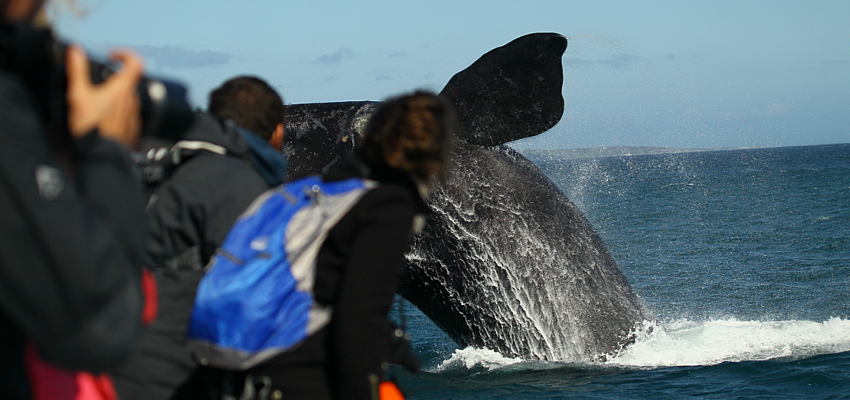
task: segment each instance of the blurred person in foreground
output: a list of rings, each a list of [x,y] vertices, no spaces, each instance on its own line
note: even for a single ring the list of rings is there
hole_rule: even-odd
[[[251,251],[228,247],[220,251],[200,287],[189,330],[195,354],[202,366],[194,378],[204,386],[200,399],[338,399],[369,400],[384,397],[380,387],[386,378],[387,362],[394,362],[392,335],[397,332],[387,320],[411,235],[420,232],[428,209],[426,200],[433,182],[444,177],[453,139],[454,114],[444,100],[429,92],[417,92],[385,101],[369,120],[352,156],[331,166],[321,177],[309,177],[269,191],[252,204],[224,244],[250,242]],[[226,348],[206,339],[218,340],[215,332],[221,332],[222,342],[241,341],[242,331],[222,326],[235,321],[250,325],[255,317],[265,321],[289,315],[291,319],[277,321],[279,328],[297,323],[306,308],[298,304],[291,314],[286,307],[302,294],[298,290],[312,291],[305,339],[287,348],[262,348],[255,352],[257,362],[243,361],[240,343]],[[285,247],[294,249],[284,257],[264,241],[268,237],[279,238],[280,231],[268,232],[263,221],[292,220],[275,229],[285,229]],[[265,265],[263,259],[283,261],[267,267],[276,270],[291,268],[295,283],[286,275],[267,274],[253,266]],[[316,197],[292,216],[293,209],[283,204],[303,204],[302,193],[312,190]],[[240,284],[239,271],[243,271],[248,292],[241,295],[229,289]],[[325,238],[318,243],[316,253],[299,248],[313,238]],[[254,276],[272,277],[281,280],[253,286]],[[259,292],[255,309],[241,300]],[[279,295],[281,304],[265,304],[265,298]],[[248,261],[239,257],[254,253],[261,255]],[[303,225],[307,223],[323,225],[322,230]],[[253,327],[244,336],[260,335]],[[300,254],[314,254],[302,262]],[[278,293],[265,293],[275,287]],[[325,226],[325,221],[338,221]],[[256,238],[250,232],[259,232]]]
[[[0,50],[0,399],[71,398],[80,390],[73,371],[87,371],[96,374],[114,369],[128,355],[140,328],[144,305],[141,282],[144,253],[144,196],[136,178],[131,173],[125,149],[134,146],[140,132],[139,101],[135,90],[142,73],[142,60],[127,51],[113,53],[113,60],[122,62],[121,68],[101,85],[91,84],[88,59],[81,49],[72,45],[66,52],[67,92],[58,94],[58,100],[67,102],[67,121],[50,121],[52,70],[32,62],[31,56],[50,50],[20,42],[38,30],[33,23],[43,4],[42,0],[0,0],[2,16]]]
[[[194,303],[196,288],[212,255],[221,244],[232,224],[256,197],[285,180],[286,162],[280,153],[284,132],[285,105],[279,94],[264,80],[251,76],[238,76],[227,81],[210,93],[208,112],[196,112],[194,125],[170,149],[169,156],[179,154],[180,162],[166,178],[156,186],[149,202],[147,215],[150,228],[147,240],[147,251],[157,283],[159,294],[159,317],[141,339],[141,351],[135,354],[112,376],[119,396],[123,400],[165,400],[171,397],[176,388],[188,378],[196,365],[186,344],[185,333],[187,322]]]

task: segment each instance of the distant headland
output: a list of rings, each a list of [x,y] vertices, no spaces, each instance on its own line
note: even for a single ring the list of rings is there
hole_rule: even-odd
[[[615,156],[631,156],[657,154],[669,154],[708,151],[733,150],[746,149],[743,147],[716,149],[702,149],[696,148],[690,149],[686,149],[666,147],[640,146],[611,146],[609,147],[581,148],[577,149],[516,149],[521,153],[527,156],[538,157],[556,156],[563,158],[595,158]]]

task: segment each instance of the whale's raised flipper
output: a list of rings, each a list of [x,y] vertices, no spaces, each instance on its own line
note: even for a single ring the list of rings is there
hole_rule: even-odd
[[[562,94],[563,71],[561,58],[567,46],[567,39],[558,33],[534,33],[516,39],[485,54],[469,67],[453,76],[441,92],[455,108],[460,126],[459,137],[468,143],[486,146],[493,146],[536,135],[548,130],[558,123],[564,113],[564,102]]]

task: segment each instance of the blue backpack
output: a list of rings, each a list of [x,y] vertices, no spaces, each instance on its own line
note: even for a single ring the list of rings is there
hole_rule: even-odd
[[[208,271],[200,282],[187,333],[190,348],[203,365],[232,370],[247,370],[295,346],[329,323],[332,309],[314,302],[313,291],[317,254],[329,231],[359,200],[367,191],[377,186],[375,182],[358,178],[324,183],[320,177],[312,176],[271,189],[257,198],[234,224],[225,240],[208,266]]]

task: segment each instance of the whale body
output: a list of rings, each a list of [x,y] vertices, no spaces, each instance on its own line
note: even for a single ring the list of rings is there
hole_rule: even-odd
[[[535,165],[505,143],[546,132],[559,121],[564,112],[562,56],[568,43],[564,36],[554,33],[534,33],[517,39],[487,53],[451,79],[440,93],[456,110],[459,126],[458,139],[451,163],[451,177],[435,189],[429,202],[433,211],[422,234],[414,238],[399,284],[399,294],[417,307],[461,346],[488,348],[506,356],[555,361],[596,361],[615,354],[630,341],[635,327],[650,318],[605,245],[583,214]],[[368,101],[289,105],[283,154],[290,160],[289,180],[320,172],[353,151],[367,119],[380,103]]]

